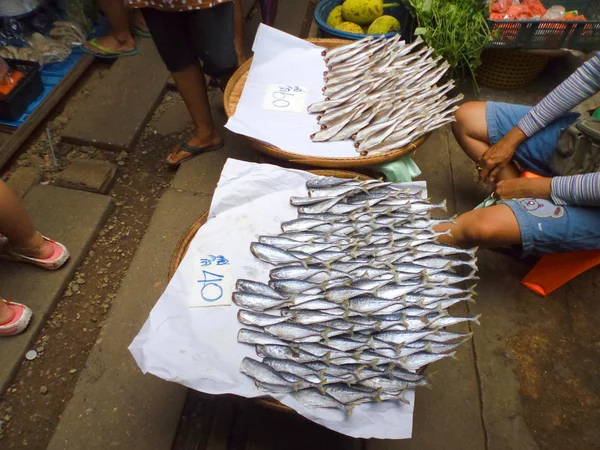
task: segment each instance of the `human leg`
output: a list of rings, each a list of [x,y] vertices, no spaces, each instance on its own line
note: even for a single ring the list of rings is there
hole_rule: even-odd
[[[146,8],[142,10],[146,22],[155,42],[158,51],[163,61],[172,75],[176,85],[186,105],[196,127],[196,133],[186,144],[191,147],[200,148],[217,146],[223,141],[215,129],[207,93],[204,74],[194,48],[189,39],[189,15],[201,11],[187,12],[167,12]],[[169,155],[167,162],[171,164],[177,164],[182,160],[190,156],[190,152],[178,146]]]
[[[35,230],[27,212],[21,203],[4,182],[0,180],[0,234],[6,236],[14,250],[29,257],[40,258],[47,258],[51,256],[54,251],[50,242],[43,239],[41,235]]]
[[[235,38],[235,46],[238,59],[238,66],[244,63],[247,59],[243,46],[243,33],[244,21],[242,4],[242,0],[234,0],[234,16]]]
[[[456,122],[452,123],[452,130],[455,138],[467,156],[476,163],[484,153],[489,149],[491,145],[488,128],[488,121],[486,115],[486,102],[468,102],[461,106],[455,113]],[[519,177],[519,171],[515,165],[511,163],[499,175],[500,180],[515,178]]]
[[[0,298],[0,336],[10,336],[18,334],[25,330],[31,320],[32,314],[31,309],[24,305],[17,303],[6,301]]]
[[[450,230],[451,235],[443,235],[437,239],[442,243],[467,248],[479,246],[486,247],[493,247],[517,245],[521,243],[521,232],[517,218],[508,206],[502,204],[467,212],[459,216],[454,223],[444,223],[435,227],[435,231],[440,232]]]
[[[278,0],[259,0],[259,5],[261,13],[262,20],[266,25],[274,26],[275,19],[277,14]]]
[[[104,47],[111,52],[117,53],[130,52],[134,50],[136,46],[135,42],[129,28],[128,15],[123,0],[99,0],[101,10],[107,18],[111,26],[111,30],[109,34],[95,39],[96,47],[88,41],[84,45],[85,48],[94,53],[103,54],[108,54],[97,47]]]

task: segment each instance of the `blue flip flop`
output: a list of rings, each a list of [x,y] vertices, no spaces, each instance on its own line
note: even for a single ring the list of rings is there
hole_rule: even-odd
[[[131,33],[145,38],[151,38],[151,33],[146,31],[144,31],[133,26],[130,26]]]
[[[99,58],[108,59],[114,59],[125,56],[133,56],[139,54],[139,48],[136,46],[132,51],[124,52],[115,52],[108,49],[97,43],[97,38],[94,38],[89,41],[90,45],[104,53],[99,53],[87,48],[83,46],[80,47],[83,52],[94,56]]]

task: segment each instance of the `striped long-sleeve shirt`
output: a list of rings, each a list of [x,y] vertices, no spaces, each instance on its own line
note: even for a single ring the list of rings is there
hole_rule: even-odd
[[[555,120],[564,115],[593,95],[600,91],[600,52],[585,63],[575,72],[542,100],[519,122],[518,126],[527,136],[531,136]],[[577,205],[600,206],[600,173],[593,173],[583,175],[556,177],[551,181],[552,199],[557,205]]]

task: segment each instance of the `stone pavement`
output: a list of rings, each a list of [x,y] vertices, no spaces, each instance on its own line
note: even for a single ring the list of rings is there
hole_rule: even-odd
[[[34,186],[22,200],[34,223],[41,233],[66,245],[70,251],[71,257],[67,264],[58,271],[46,271],[32,266],[0,261],[0,292],[3,297],[27,304],[35,312],[28,331],[18,336],[3,339],[0,348],[0,392],[4,392],[10,384],[12,378],[20,366],[24,354],[30,347],[66,286],[73,277],[76,269],[87,253],[113,206],[112,198],[106,196],[50,186]]]

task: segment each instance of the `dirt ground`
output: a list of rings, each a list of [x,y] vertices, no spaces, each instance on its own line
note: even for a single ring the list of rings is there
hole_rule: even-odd
[[[82,158],[110,161],[118,166],[118,175],[110,194],[114,198],[116,206],[96,241],[60,300],[34,346],[39,355],[32,361],[24,360],[13,383],[0,402],[0,447],[45,449],[76,384],[79,371],[84,367],[90,350],[96,341],[105,318],[115,300],[122,279],[145,232],[157,203],[163,192],[170,184],[175,173],[163,163],[168,151],[192,130],[164,137],[154,131],[155,121],[170,107],[181,100],[177,92],[167,92],[135,147],[129,152],[109,151],[60,143],[60,130],[68,120],[78,102],[84,101],[90,91],[81,89],[75,97],[69,100],[61,113],[49,123],[58,161],[58,169],[53,167],[45,134],[39,135],[14,162],[8,172],[24,165],[36,165],[44,173],[42,183],[51,184],[57,172],[68,165],[69,159]],[[91,74],[85,85],[88,89],[101,80],[106,68],[100,65]]]

